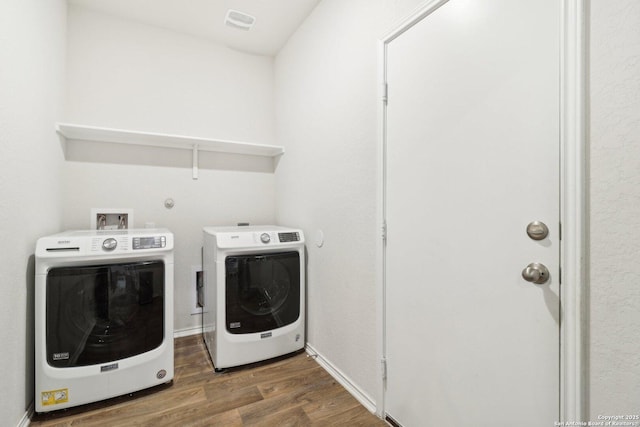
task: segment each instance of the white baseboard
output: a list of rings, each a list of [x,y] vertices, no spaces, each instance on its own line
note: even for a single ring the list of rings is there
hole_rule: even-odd
[[[365,393],[327,359],[311,346],[307,342],[305,349],[308,354],[312,357],[339,383],[370,412],[374,414],[376,413],[376,405],[374,400]]]
[[[174,330],[174,338],[178,338],[188,336],[199,334],[203,331],[201,326],[194,326],[196,327],[192,327],[178,330]]]
[[[28,427],[34,414],[34,403],[32,402],[23,416],[19,422],[16,427]]]

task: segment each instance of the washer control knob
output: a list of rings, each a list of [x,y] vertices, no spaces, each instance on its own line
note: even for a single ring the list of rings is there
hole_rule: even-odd
[[[262,233],[260,237],[261,242],[265,244],[269,243],[271,239],[269,234],[267,233]]]
[[[107,251],[111,251],[115,249],[117,245],[117,240],[114,238],[108,238],[103,241],[102,246],[103,250]]]

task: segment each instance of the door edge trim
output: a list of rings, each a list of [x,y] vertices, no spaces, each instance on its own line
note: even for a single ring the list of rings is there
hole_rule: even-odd
[[[561,31],[561,88],[560,183],[560,199],[561,221],[563,233],[560,247],[561,253],[560,263],[562,268],[561,289],[560,372],[560,421],[575,421],[588,419],[588,291],[588,256],[587,161],[587,56],[588,0],[562,0]]]

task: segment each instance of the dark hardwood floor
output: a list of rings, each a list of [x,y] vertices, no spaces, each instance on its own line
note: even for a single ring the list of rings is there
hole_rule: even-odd
[[[35,415],[31,423],[33,427],[50,426],[247,426],[387,426],[384,422],[368,411],[340,385],[312,358],[303,352],[271,361],[233,369],[216,374],[199,335],[175,339],[175,374],[173,383],[138,392],[125,396],[56,412]]]

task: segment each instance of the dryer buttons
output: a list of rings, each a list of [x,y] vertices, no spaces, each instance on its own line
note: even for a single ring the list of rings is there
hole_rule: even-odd
[[[270,235],[267,233],[262,233],[260,237],[261,242],[265,244],[269,243],[271,239]]]

